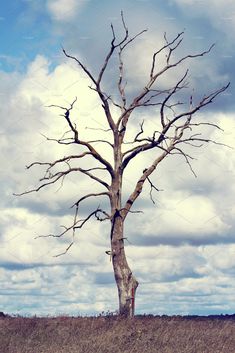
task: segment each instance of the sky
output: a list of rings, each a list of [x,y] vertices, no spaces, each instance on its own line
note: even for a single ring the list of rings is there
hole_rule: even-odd
[[[0,31],[1,35],[0,56],[0,157],[1,161],[0,184],[0,310],[9,314],[32,315],[92,315],[118,309],[118,299],[110,259],[105,253],[109,248],[109,224],[92,220],[76,235],[75,243],[64,256],[56,257],[71,243],[71,236],[55,239],[37,236],[59,232],[61,225],[71,224],[73,211],[70,206],[86,193],[99,190],[95,182],[76,174],[69,176],[62,185],[57,185],[20,197],[12,195],[34,188],[45,171],[39,166],[26,171],[25,166],[35,161],[52,161],[74,150],[46,140],[45,136],[57,138],[66,132],[66,125],[58,108],[49,105],[69,106],[77,96],[73,116],[83,137],[89,139],[102,137],[107,126],[96,93],[88,88],[90,81],[74,62],[63,55],[62,48],[81,59],[90,70],[96,75],[110,46],[112,35],[110,27],[112,21],[117,34],[121,34],[120,13],[122,9],[131,34],[148,29],[125,53],[125,72],[127,83],[127,92],[130,97],[145,84],[153,52],[162,46],[165,31],[170,39],[185,30],[184,41],[175,54],[181,57],[206,50],[215,42],[215,47],[207,56],[187,61],[160,82],[162,89],[174,83],[185,68],[189,68],[189,91],[196,99],[230,82],[230,88],[199,113],[197,118],[219,125],[223,131],[206,127],[201,128],[202,135],[230,147],[213,144],[189,149],[196,178],[181,157],[171,156],[162,162],[151,179],[161,191],[154,193],[155,205],[150,201],[148,184],[134,207],[144,212],[129,215],[125,227],[126,251],[129,264],[139,282],[136,300],[136,313],[189,315],[230,314],[235,312],[235,183],[235,149],[234,57],[235,3],[231,0],[132,0],[115,2],[106,0],[15,0],[0,3]],[[124,197],[130,193],[139,174],[152,161],[153,155],[147,153],[139,158],[124,174]],[[156,110],[148,109],[138,113],[130,124],[129,137],[135,136],[141,121],[145,119],[146,129],[153,130],[156,123]],[[115,96],[118,74],[115,59],[108,68],[104,83],[106,90]],[[81,210],[83,217],[103,201],[86,202]],[[97,148],[109,159],[111,155],[109,149],[97,144]],[[117,109],[113,109],[113,116],[117,117]]]

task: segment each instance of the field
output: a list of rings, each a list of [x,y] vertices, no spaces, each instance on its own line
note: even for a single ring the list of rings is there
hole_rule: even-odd
[[[36,317],[24,318],[26,317],[0,317],[0,352],[3,353],[151,353],[235,353],[235,315],[215,316],[207,317],[155,316],[147,315],[145,316],[137,316],[131,319],[122,319],[116,316],[82,317],[69,317],[65,316],[44,318]]]

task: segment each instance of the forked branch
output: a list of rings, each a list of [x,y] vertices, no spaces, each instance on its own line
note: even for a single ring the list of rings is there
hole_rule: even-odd
[[[78,219],[78,214],[79,204],[78,204],[75,211],[74,220],[71,226],[68,227],[64,226],[60,226],[65,229],[64,230],[58,234],[54,234],[40,235],[35,238],[50,238],[48,237],[56,238],[60,238],[62,237],[71,231],[72,231],[72,240],[63,252],[56,255],[53,257],[58,257],[66,254],[75,242],[75,234],[77,229],[82,229],[82,228],[94,215],[97,220],[102,221],[110,219],[110,217],[107,212],[106,212],[100,208],[99,207],[88,215],[85,219]],[[103,217],[100,216],[103,215]]]

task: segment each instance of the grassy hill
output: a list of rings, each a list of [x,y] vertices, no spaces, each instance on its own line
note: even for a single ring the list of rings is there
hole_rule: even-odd
[[[30,318],[18,317],[11,317],[2,315],[0,318],[0,352],[3,353],[151,353],[235,353],[235,315],[203,317],[157,316],[137,316],[131,319],[122,319],[116,316],[84,317],[68,317],[42,318],[34,317]]]

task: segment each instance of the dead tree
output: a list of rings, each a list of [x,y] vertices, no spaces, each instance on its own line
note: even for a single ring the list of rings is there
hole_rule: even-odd
[[[87,75],[91,82],[90,89],[96,92],[104,113],[108,129],[112,134],[112,143],[104,137],[99,143],[109,144],[113,151],[111,163],[95,148],[95,141],[81,140],[79,134],[79,127],[72,121],[71,114],[77,99],[75,99],[68,108],[60,105],[53,105],[62,109],[64,118],[67,123],[71,136],[58,139],[46,138],[65,146],[77,146],[78,153],[74,155],[69,155],[51,162],[35,162],[27,167],[29,169],[37,165],[46,167],[46,171],[38,186],[19,195],[34,192],[63,180],[71,173],[83,174],[103,187],[103,191],[98,193],[92,192],[84,195],[73,204],[75,211],[71,224],[63,229],[60,234],[49,234],[50,237],[62,237],[71,232],[75,240],[78,232],[93,216],[100,221],[108,220],[110,224],[110,234],[111,250],[106,252],[111,258],[119,298],[119,314],[128,317],[134,315],[134,300],[138,282],[128,264],[125,252],[124,224],[127,217],[133,210],[133,205],[142,192],[145,183],[149,183],[151,199],[153,190],[158,188],[151,182],[150,176],[164,159],[172,155],[181,155],[192,171],[191,156],[184,147],[200,147],[205,143],[219,143],[202,135],[203,127],[208,126],[220,129],[219,125],[206,121],[197,121],[193,119],[198,111],[213,102],[215,98],[228,88],[229,83],[196,100],[190,93],[181,93],[188,88],[188,70],[186,70],[180,79],[171,87],[162,90],[158,86],[159,78],[163,77],[165,73],[177,68],[183,63],[191,59],[202,57],[211,51],[213,44],[209,49],[199,53],[187,55],[175,60],[172,54],[177,52],[183,39],[183,31],[170,40],[164,35],[165,44],[153,53],[148,77],[145,84],[134,98],[128,97],[124,73],[123,52],[131,46],[134,40],[143,34],[146,29],[131,37],[122,14],[121,15],[122,25],[124,32],[122,39],[117,39],[113,25],[111,25],[112,37],[110,47],[103,63],[97,76],[93,75],[91,71],[76,57],[69,54],[63,49],[65,56],[77,63],[79,68]],[[130,142],[125,140],[127,130],[135,111],[141,108],[147,109],[149,107],[156,107],[158,111],[158,120],[160,129],[152,131],[151,136],[146,136],[143,121],[140,125],[139,130]],[[123,176],[128,166],[139,154],[155,149],[155,157],[150,164],[146,166],[134,185],[132,191],[127,198],[123,201]],[[113,56],[118,57],[118,65],[119,77],[117,81],[117,95],[113,96],[108,94],[105,89],[104,76]],[[79,206],[88,199],[107,197],[110,206],[108,211],[100,207],[94,209],[85,219],[79,219]],[[97,166],[86,169],[79,166],[79,162],[89,156],[95,160]],[[162,53],[166,54],[164,67],[159,70],[157,60]],[[105,171],[109,177],[110,183],[100,177],[99,170]],[[112,111],[114,107],[120,111],[119,117],[115,119]],[[70,249],[74,242],[73,240],[63,253],[65,253]],[[72,166],[71,161],[76,161],[76,167]],[[182,97],[187,97],[187,101],[183,102]]]

